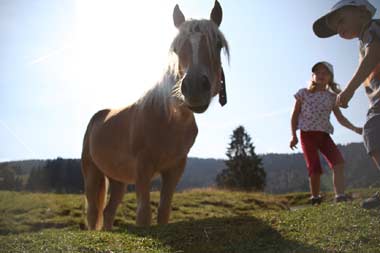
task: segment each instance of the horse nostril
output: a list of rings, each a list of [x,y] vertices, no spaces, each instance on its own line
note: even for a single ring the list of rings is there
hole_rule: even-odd
[[[204,91],[209,91],[211,89],[211,85],[207,77],[208,76],[202,76],[202,79],[201,86]]]

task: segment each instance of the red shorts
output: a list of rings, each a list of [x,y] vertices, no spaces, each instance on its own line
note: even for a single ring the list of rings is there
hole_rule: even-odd
[[[344,163],[344,160],[339,150],[331,138],[329,134],[324,132],[318,131],[301,131],[300,137],[301,141],[301,144],[309,174],[309,176],[316,173],[322,174],[322,169],[319,157],[318,149],[320,151],[327,161],[330,168],[332,168],[336,165]]]

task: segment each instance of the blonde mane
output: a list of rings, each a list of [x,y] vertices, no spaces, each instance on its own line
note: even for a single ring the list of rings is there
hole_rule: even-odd
[[[179,79],[178,75],[175,70],[170,67],[168,68],[162,77],[160,81],[157,82],[155,86],[154,86],[143,95],[136,103],[138,106],[139,110],[143,110],[146,106],[152,106],[155,108],[162,110],[162,113],[169,114],[170,112],[170,108],[173,103],[179,103],[179,100],[173,95],[173,91],[175,86]]]

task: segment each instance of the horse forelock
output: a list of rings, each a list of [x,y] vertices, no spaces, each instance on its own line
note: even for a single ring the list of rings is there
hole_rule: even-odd
[[[187,20],[180,26],[178,34],[173,41],[169,51],[173,53],[176,50],[180,49],[186,41],[193,35],[197,33],[200,33],[207,36],[207,41],[212,45],[219,43],[222,48],[223,48],[224,52],[229,62],[230,57],[228,43],[223,34],[219,29],[217,25],[213,21],[207,20]],[[216,51],[216,47],[210,47],[213,51],[211,52],[213,57],[216,57],[219,52]]]

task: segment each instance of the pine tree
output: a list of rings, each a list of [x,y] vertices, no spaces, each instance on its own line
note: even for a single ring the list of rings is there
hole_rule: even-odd
[[[5,190],[20,191],[22,188],[22,180],[18,177],[13,168],[2,168],[0,171],[0,190]]]
[[[228,160],[224,161],[227,168],[217,175],[216,182],[217,186],[236,189],[249,190],[261,191],[264,189],[265,185],[266,174],[263,167],[261,158],[255,154],[254,147],[249,136],[246,132],[243,126],[238,126],[233,132],[229,146],[226,153]]]

